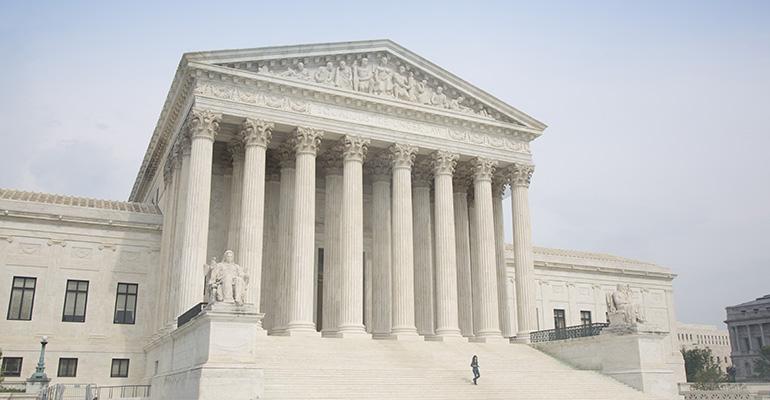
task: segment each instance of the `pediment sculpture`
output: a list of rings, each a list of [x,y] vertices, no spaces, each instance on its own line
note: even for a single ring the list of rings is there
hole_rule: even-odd
[[[398,59],[393,60],[387,53],[378,53],[371,59],[367,56],[352,60],[320,61],[314,66],[300,60],[288,66],[275,60],[267,60],[259,63],[256,69],[257,73],[270,75],[312,83],[425,105],[490,119],[497,119],[484,105],[458,94],[447,86]]]
[[[606,295],[606,298],[610,328],[636,328],[638,324],[646,322],[642,307],[633,301],[630,285],[626,285],[618,284],[615,291]]]
[[[206,285],[209,304],[218,302],[233,303],[237,305],[241,305],[245,302],[245,298],[249,277],[241,266],[234,262],[234,253],[231,249],[224,252],[222,262],[216,262],[215,258],[206,266],[207,270]]]

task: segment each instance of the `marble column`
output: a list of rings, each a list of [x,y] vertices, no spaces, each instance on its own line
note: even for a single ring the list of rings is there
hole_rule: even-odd
[[[263,236],[264,247],[262,264],[263,272],[262,308],[261,312],[265,314],[263,321],[263,328],[272,331],[275,319],[277,297],[279,296],[278,285],[278,275],[280,271],[280,266],[277,262],[280,258],[279,249],[281,241],[278,234],[279,228],[280,184],[280,169],[277,158],[270,151],[266,160],[265,217],[265,232]]]
[[[342,154],[343,148],[335,146],[324,153],[321,158],[321,165],[325,173],[324,226],[324,246],[322,304],[322,335],[331,336],[336,333],[339,322],[339,294],[337,278],[341,262],[340,220],[342,208],[342,189],[343,185]]]
[[[372,280],[372,333],[374,338],[386,338],[390,335],[391,327],[391,288],[392,254],[391,205],[391,175],[389,158],[384,151],[367,163],[367,169],[372,181],[372,216],[371,220],[372,234],[372,259],[373,263]]]
[[[262,277],[262,262],[265,195],[265,173],[266,149],[272,135],[273,123],[247,118],[243,124],[240,132],[245,146],[242,179],[242,195],[237,257],[240,264],[249,278],[245,301],[246,304],[253,304],[259,313]],[[261,328],[261,318],[258,324]],[[235,168],[233,175],[235,179]]]
[[[169,282],[173,260],[173,247],[174,219],[176,199],[176,188],[179,180],[176,176],[176,146],[173,146],[168,155],[163,170],[163,176],[164,190],[162,200],[163,227],[161,241],[161,250],[160,254],[161,260],[160,268],[156,271],[157,275],[154,278],[158,284],[157,289],[156,309],[153,318],[152,332],[156,334],[166,326],[166,317],[168,313],[167,308],[170,304],[168,301],[170,286]]]
[[[456,340],[462,338],[458,324],[457,279],[457,268],[452,178],[458,155],[444,151],[437,151],[432,154],[433,163],[435,212],[436,268],[436,336],[432,339],[439,340]]]
[[[528,190],[532,175],[534,171],[534,166],[523,164],[515,164],[510,168],[511,182],[511,197],[514,255],[518,330],[516,337],[517,342],[530,343],[530,333],[536,329],[536,316],[535,311],[536,297],[534,285],[534,266],[528,198]]]
[[[453,178],[453,196],[455,239],[457,278],[458,317],[459,327],[463,337],[473,337],[473,311],[472,288],[469,214],[467,193],[471,178],[465,165],[458,165]]]
[[[413,222],[412,213],[411,170],[417,150],[415,146],[403,144],[395,144],[390,147],[392,159],[393,186],[392,201],[392,303],[391,311],[392,315],[391,338],[396,339],[418,339],[415,323],[414,294]]]
[[[474,172],[474,198],[477,227],[476,236],[472,239],[477,241],[479,250],[477,258],[479,262],[475,277],[478,282],[479,317],[475,340],[486,341],[493,339],[502,339],[499,321],[497,289],[497,271],[491,181],[496,161],[481,158],[477,158],[472,161]]]
[[[506,264],[504,232],[504,223],[502,197],[507,183],[507,174],[496,173],[493,178],[492,183],[493,211],[495,246],[495,252],[497,283],[498,305],[500,327],[503,337],[508,338],[515,336],[515,330],[512,325],[512,310],[509,306],[509,300],[511,295],[509,289]]]
[[[235,250],[239,248],[239,239],[241,219],[241,206],[243,189],[244,147],[242,140],[238,140],[228,145],[228,151],[232,159],[232,169],[229,225],[226,249]],[[235,253],[236,260],[240,261],[240,253]]]
[[[285,334],[290,335],[317,335],[313,318],[314,312],[314,291],[315,215],[316,177],[315,170],[316,154],[323,134],[320,130],[302,127],[297,127],[293,137],[296,154],[296,171],[292,228],[292,241],[291,262],[289,274],[289,320]]]
[[[414,236],[415,302],[416,326],[418,333],[423,336],[433,336],[435,332],[434,327],[434,289],[432,224],[430,183],[432,176],[432,164],[430,159],[424,158],[416,163],[413,169],[413,222]]]
[[[278,267],[275,275],[276,279],[276,295],[274,315],[271,334],[281,335],[285,332],[289,319],[289,272],[291,268],[291,253],[293,249],[293,231],[292,233],[296,168],[296,161],[294,148],[291,138],[277,149],[277,156],[280,167],[280,203],[278,208],[279,220],[277,233],[278,243],[276,263]]]
[[[367,337],[363,319],[364,304],[363,293],[363,182],[363,161],[366,156],[369,140],[350,135],[341,138],[343,149],[343,189],[340,233],[342,252],[341,268],[338,281],[340,296],[340,322],[336,333],[336,337]]]
[[[185,204],[185,216],[183,228],[183,239],[180,264],[180,275],[178,303],[178,308],[182,313],[203,301],[204,285],[204,272],[203,267],[206,263],[211,190],[213,146],[215,138],[218,132],[222,115],[205,110],[192,109],[187,123],[191,138],[191,149],[188,191]]]
[[[478,226],[475,202],[475,195],[473,190],[471,190],[468,199],[469,225],[470,255],[471,265],[470,269],[471,281],[471,300],[473,336],[475,336],[480,325],[479,321],[480,311],[480,291],[478,278],[479,258],[479,243],[477,239]],[[471,176],[471,184],[472,182],[472,174]]]
[[[178,179],[179,183],[176,188],[175,219],[173,228],[174,232],[172,250],[172,261],[169,282],[174,282],[170,286],[168,294],[168,301],[166,321],[167,321],[167,328],[171,329],[175,326],[177,317],[187,310],[180,310],[179,293],[179,284],[181,281],[180,273],[182,253],[186,201],[189,183],[190,175],[191,140],[190,139],[189,132],[185,132],[179,136],[177,153],[178,165]]]

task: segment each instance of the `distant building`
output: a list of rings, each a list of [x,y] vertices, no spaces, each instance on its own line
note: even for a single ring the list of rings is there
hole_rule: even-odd
[[[727,330],[724,330],[712,325],[688,324],[679,322],[677,326],[678,338],[681,347],[687,350],[698,348],[707,348],[711,350],[716,362],[724,372],[727,372],[727,368],[732,365],[730,358],[731,353],[730,338]]]
[[[732,349],[731,358],[736,370],[736,381],[742,381],[751,380],[754,374],[753,370],[754,362],[758,357],[758,352],[763,346],[770,345],[770,295],[766,295],[753,301],[733,306],[727,307],[726,312],[727,318],[725,322],[728,326]]]

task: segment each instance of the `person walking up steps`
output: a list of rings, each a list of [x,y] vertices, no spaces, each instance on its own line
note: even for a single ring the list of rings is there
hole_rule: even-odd
[[[470,366],[472,367],[473,375],[474,375],[473,382],[474,385],[477,385],[477,381],[480,377],[479,367],[477,355],[473,355],[472,360]]]

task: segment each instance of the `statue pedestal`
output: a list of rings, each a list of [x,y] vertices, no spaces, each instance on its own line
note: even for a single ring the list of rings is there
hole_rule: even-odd
[[[668,332],[642,331],[643,327],[630,325],[614,331],[606,327],[600,335],[573,339],[537,343],[533,346],[550,355],[577,368],[598,371],[643,392],[663,398],[678,398],[678,369],[683,369],[683,361],[678,361],[678,365],[672,362]]]
[[[193,399],[208,400],[221,399],[223,395],[232,400],[248,400],[261,398],[263,390],[263,370],[256,365],[255,353],[258,337],[266,335],[260,324],[264,314],[257,313],[253,306],[228,303],[215,303],[208,306],[198,315],[166,337],[148,347],[147,354],[148,371],[158,370],[151,378],[153,399]]]

